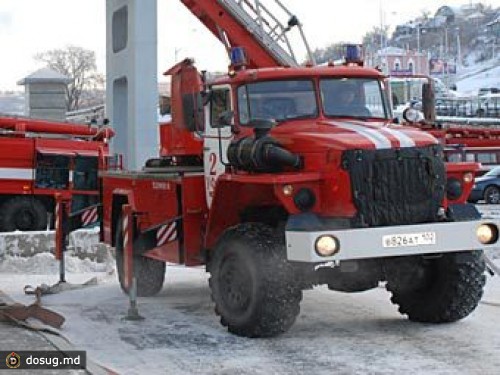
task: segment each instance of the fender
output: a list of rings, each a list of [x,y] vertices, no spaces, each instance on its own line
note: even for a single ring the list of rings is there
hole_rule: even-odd
[[[321,207],[320,194],[320,187],[321,173],[294,173],[277,175],[269,174],[250,175],[246,174],[236,175],[224,174],[219,177],[215,187],[214,198],[209,215],[205,240],[205,248],[209,249],[213,247],[224,230],[242,222],[241,215],[245,209],[253,207],[282,207],[289,214],[301,213],[294,203],[294,193],[303,188],[308,188],[315,194],[316,200],[312,210]]]
[[[133,191],[128,189],[118,188],[112,190],[111,198],[111,202],[104,206],[104,238],[107,243],[111,243],[114,247],[115,236],[116,232],[116,221],[117,217],[121,214],[121,206],[120,208],[120,212],[116,212],[116,208],[113,203],[115,201],[115,197],[120,196],[125,202],[131,206],[133,211],[136,211],[136,206]]]

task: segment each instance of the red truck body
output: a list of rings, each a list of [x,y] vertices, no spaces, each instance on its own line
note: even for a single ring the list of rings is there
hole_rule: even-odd
[[[459,320],[475,309],[482,294],[485,267],[481,249],[495,246],[500,236],[496,220],[482,220],[474,206],[464,203],[473,182],[474,163],[444,164],[442,145],[429,132],[393,123],[387,80],[378,70],[363,67],[355,57],[338,66],[304,67],[286,63],[281,50],[253,30],[253,19],[241,14],[242,6],[252,4],[254,13],[260,14],[261,1],[205,0],[185,0],[181,1],[229,48],[234,59],[227,76],[209,82],[199,74],[190,59],[184,60],[166,72],[172,76],[172,122],[160,125],[161,152],[140,171],[107,171],[102,173],[102,241],[115,247],[120,285],[135,301],[135,292],[144,297],[160,292],[165,277],[165,261],[193,266],[205,264],[210,275],[209,283],[217,315],[230,332],[247,337],[269,337],[289,330],[298,315],[303,290],[322,284],[336,291],[355,292],[376,288],[382,280],[402,313],[417,321],[439,323]],[[292,15],[283,31],[301,23]]]
[[[0,230],[4,231],[23,230],[42,230],[51,225],[47,218],[47,213],[54,214],[55,196],[59,194],[72,201],[73,209],[77,210],[96,203],[99,199],[99,188],[98,171],[103,169],[109,154],[108,142],[113,135],[113,131],[109,128],[53,122],[24,118],[0,117],[0,194],[1,215]]]

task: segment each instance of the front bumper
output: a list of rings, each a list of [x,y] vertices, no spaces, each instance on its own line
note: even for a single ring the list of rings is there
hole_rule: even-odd
[[[500,248],[498,238],[495,243],[488,245],[482,244],[477,238],[476,231],[481,224],[491,224],[500,227],[500,220],[485,220],[478,220],[455,222],[445,222],[398,226],[315,231],[313,230],[286,230],[286,237],[287,255],[289,261],[316,263],[345,260],[369,258],[433,254],[462,251]],[[426,232],[435,232],[435,244],[431,244],[415,246],[385,247],[383,241],[384,236],[401,235],[411,235]],[[341,248],[335,255],[328,257],[322,257],[315,252],[315,241],[322,235],[331,235],[338,239]]]

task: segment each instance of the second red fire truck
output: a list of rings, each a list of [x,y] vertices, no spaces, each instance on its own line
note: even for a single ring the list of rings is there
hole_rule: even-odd
[[[19,117],[0,117],[0,228],[1,232],[44,230],[51,226],[51,217],[55,210],[55,195],[59,194],[71,200],[73,212],[97,204],[99,200],[99,188],[98,171],[103,169],[107,163],[109,152],[108,143],[114,134],[111,128],[45,121]]]

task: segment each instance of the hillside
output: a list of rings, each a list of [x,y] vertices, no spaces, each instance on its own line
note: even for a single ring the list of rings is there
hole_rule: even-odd
[[[419,50],[428,53],[430,58],[446,60],[465,67],[484,62],[495,57],[496,53],[496,45],[500,36],[499,26],[500,22],[500,8],[496,8],[480,3],[470,3],[459,7],[441,6],[434,15],[425,13],[397,26],[388,42],[389,45],[407,49]]]
[[[495,59],[491,59],[482,63],[472,64],[459,70],[459,72],[456,83],[458,91],[468,94],[476,94],[480,88],[500,88],[500,56]]]

